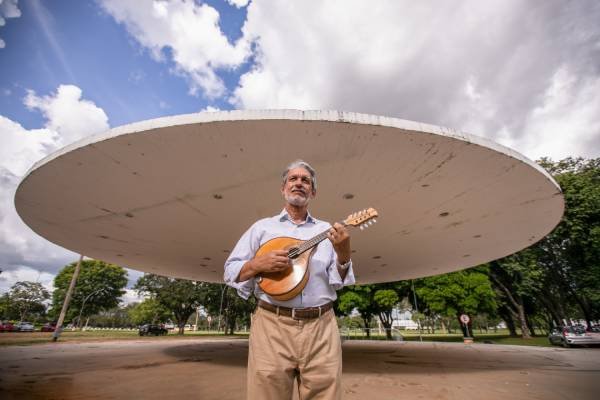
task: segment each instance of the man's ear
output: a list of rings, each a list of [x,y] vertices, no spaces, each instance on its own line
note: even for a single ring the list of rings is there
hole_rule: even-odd
[[[315,198],[317,193],[316,190],[317,189],[312,189],[311,192],[311,196],[309,197],[314,198]]]

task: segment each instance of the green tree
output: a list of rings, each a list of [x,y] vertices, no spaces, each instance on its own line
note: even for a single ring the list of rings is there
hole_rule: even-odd
[[[544,271],[538,264],[535,252],[530,249],[526,249],[518,253],[502,259],[494,261],[490,263],[490,277],[494,287],[496,288],[497,298],[504,304],[512,319],[518,322],[523,339],[531,338],[531,330],[528,323],[527,312],[527,299],[535,299],[542,290]]]
[[[41,315],[45,314],[46,308],[45,302],[51,297],[49,293],[39,282],[21,281],[15,283],[11,288],[8,297],[9,297],[11,306],[17,310],[21,321],[27,320],[30,315],[34,314]]]
[[[240,323],[249,326],[251,321],[251,314],[256,306],[256,302],[253,296],[246,301],[238,295],[235,289],[229,287],[223,284],[219,284],[209,283],[208,286],[208,294],[204,305],[209,314],[216,316],[221,316],[223,322],[222,327],[226,333],[233,334],[237,325]]]
[[[146,274],[139,278],[134,287],[139,293],[147,295],[161,306],[170,312],[179,327],[178,334],[183,335],[185,325],[189,317],[195,312],[197,308],[204,304],[208,293],[208,289],[210,284],[188,280],[160,276],[153,274]]]
[[[377,315],[386,332],[387,339],[391,339],[392,317],[392,310],[399,302],[402,297],[407,294],[408,286],[407,282],[391,282],[386,283],[367,285],[357,285],[345,287],[341,292],[336,303],[336,309],[339,314],[348,315],[355,309],[361,314],[368,338],[370,334],[369,324],[373,316]]]
[[[420,300],[420,309],[424,306],[433,312],[446,316],[454,316],[458,321],[461,314],[473,316],[479,313],[494,313],[496,308],[495,294],[488,277],[488,268],[484,266],[461,271],[419,279],[415,281],[415,290]],[[472,317],[468,332],[472,334]]]
[[[103,310],[107,310],[118,306],[120,297],[125,293],[123,289],[127,283],[127,273],[122,267],[97,260],[84,260],[81,264],[80,274],[76,284],[66,317],[67,321],[76,321],[81,327],[80,315],[82,320]],[[62,307],[66,293],[75,269],[76,263],[71,263],[63,268],[54,279],[54,289],[52,301],[52,312],[56,318]]]
[[[561,222],[549,235],[532,247],[536,254],[538,264],[545,270],[543,290],[544,296],[544,303],[556,324],[561,325],[563,319],[584,317],[589,325],[592,320],[600,318],[600,158],[586,160],[581,158],[568,158],[557,162],[546,159],[541,159],[540,164],[550,172],[561,186],[565,201],[565,211]],[[573,315],[573,305],[579,311]]]
[[[154,298],[147,298],[143,302],[132,305],[128,310],[129,317],[133,324],[140,325],[147,323],[165,322],[171,317],[172,313]]]
[[[365,331],[368,338],[370,337],[370,321],[377,312],[375,305],[372,299],[375,290],[374,285],[355,285],[344,287],[341,291],[336,302],[336,311],[340,314],[345,315],[349,315],[356,309],[359,313],[363,321]]]

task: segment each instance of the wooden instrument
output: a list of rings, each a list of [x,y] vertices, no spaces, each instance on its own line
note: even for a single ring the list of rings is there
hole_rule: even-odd
[[[258,279],[260,288],[271,297],[277,300],[284,301],[292,299],[300,293],[304,288],[309,278],[309,271],[308,266],[312,255],[317,245],[326,238],[329,229],[305,241],[289,237],[280,237],[272,239],[262,245],[256,253],[256,257],[274,250],[287,250],[292,266],[282,271],[261,274]],[[369,208],[350,215],[340,224],[347,226],[359,226],[361,230],[375,222],[379,212],[372,208]]]

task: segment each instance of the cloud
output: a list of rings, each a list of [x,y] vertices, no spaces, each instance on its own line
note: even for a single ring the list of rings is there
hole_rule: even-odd
[[[598,99],[597,80],[600,75],[600,30],[597,23],[600,18],[600,3],[593,0],[573,2],[545,2],[533,8],[528,1],[493,0],[484,2],[472,0],[451,3],[402,1],[373,3],[359,1],[329,2],[269,2],[260,0],[249,3],[243,32],[246,42],[255,43],[254,66],[240,78],[239,84],[230,100],[235,107],[248,109],[263,108],[336,109],[393,116],[451,127],[517,146],[517,150],[536,158],[544,153],[557,158],[567,154],[597,156],[600,148],[589,149],[589,143],[598,143],[600,114],[591,112]],[[560,143],[570,143],[562,149]]]
[[[226,89],[223,81],[216,72],[221,69],[233,70],[243,63],[249,54],[248,42],[240,38],[234,45],[230,43],[219,27],[219,12],[206,4],[199,4],[191,0],[158,1],[148,0],[101,0],[100,4],[116,21],[124,25],[129,33],[144,47],[148,49],[156,60],[164,61],[167,59],[175,63],[175,72],[186,76],[190,83],[190,92],[194,94],[200,90],[209,98],[215,98],[223,95]]]
[[[17,18],[21,16],[21,12],[18,7],[18,0],[0,0],[0,27],[5,26],[7,18]],[[6,44],[0,37],[0,48],[5,48]]]
[[[55,94],[47,96],[39,97],[33,91],[29,91],[24,101],[25,105],[32,110],[37,110],[41,112],[47,120],[46,128],[57,134],[58,144],[62,146],[68,144],[91,134],[107,130],[109,128],[107,115],[103,110],[90,101],[81,99],[82,93],[81,89],[73,85],[60,85]]]
[[[48,154],[67,144],[91,134],[108,129],[107,115],[92,102],[81,98],[82,92],[77,86],[61,85],[54,94],[41,97],[30,91],[25,100],[27,106],[42,113],[46,119],[45,127],[38,129],[27,130],[18,123],[0,115],[0,136],[2,144],[0,148],[0,267],[3,271],[1,277],[11,276],[13,280],[31,273],[29,269],[37,270],[43,273],[54,273],[67,264],[76,260],[77,255],[51,243],[36,234],[20,220],[14,206],[14,195],[18,184],[26,172],[34,163]]]
[[[148,297],[143,295],[142,296],[138,295],[136,290],[131,289],[125,289],[125,293],[121,298],[121,305],[124,306],[134,303],[139,303],[143,301]]]
[[[25,266],[19,266],[18,268],[7,271],[3,271],[0,275],[0,293],[8,292],[10,289],[16,282],[23,281],[40,282],[51,294],[54,288],[54,279],[55,275],[50,273],[41,271]]]
[[[227,0],[227,1],[229,4],[238,8],[246,7],[248,5],[249,1],[250,0]]]
[[[199,111],[202,112],[214,112],[221,111],[221,109],[217,107],[214,107],[209,105]]]

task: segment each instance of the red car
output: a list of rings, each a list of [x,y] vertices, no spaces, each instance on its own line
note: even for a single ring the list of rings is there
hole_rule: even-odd
[[[2,323],[0,320],[0,332],[11,332],[16,331],[16,329],[13,324],[7,321],[3,321]]]
[[[56,323],[54,322],[50,323],[48,323],[44,324],[41,328],[41,332],[54,332],[56,327]]]

